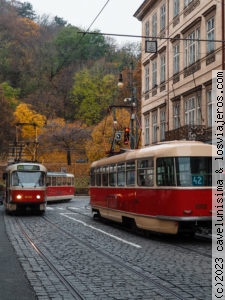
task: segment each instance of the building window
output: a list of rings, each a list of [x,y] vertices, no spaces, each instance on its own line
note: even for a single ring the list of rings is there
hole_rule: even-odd
[[[209,53],[213,51],[214,51],[214,17],[213,17],[207,21],[207,27],[206,25],[207,31],[207,53]]]
[[[185,123],[186,125],[193,124],[194,124],[195,119],[194,115],[195,117],[195,99],[193,98],[191,98],[185,101]]]
[[[145,92],[148,92],[149,90],[149,65],[145,66]]]
[[[157,111],[153,111],[155,112],[152,112],[152,142],[155,143],[157,142],[157,128],[158,130],[157,121]]]
[[[145,36],[149,36],[150,33],[149,28],[149,22],[148,20],[145,24]]]
[[[173,107],[173,129],[176,129],[180,127],[180,102],[174,102]]]
[[[156,58],[152,63],[152,88],[155,88],[157,85],[157,63]]]
[[[164,3],[160,8],[160,29],[161,31],[165,29],[166,17],[166,6]]]
[[[197,102],[196,106],[197,108],[196,117],[196,121],[197,125],[201,125],[202,121],[202,117],[201,104],[201,97],[202,96],[198,95],[196,100]]]
[[[145,123],[145,145],[149,145],[149,115],[147,117],[146,115],[144,121]]]
[[[174,0],[173,7],[173,17],[176,17],[179,13],[179,0]]]
[[[189,6],[187,5],[193,1],[194,0],[184,0],[184,7]]]
[[[185,67],[187,67],[197,61],[200,57],[200,40],[199,42],[200,34],[200,30],[199,28],[191,32],[187,37],[186,35],[186,40],[184,41],[185,57]]]
[[[160,56],[160,83],[165,82],[165,81],[166,77],[165,79],[166,65],[166,61],[165,54],[164,54]]]
[[[207,117],[208,122],[206,123],[208,123],[208,127],[212,127],[213,121],[213,108],[212,95],[212,91],[210,90],[208,91],[207,92],[207,115],[208,119]]]
[[[179,68],[180,52],[180,46],[181,45],[177,44],[173,47],[173,74],[175,74],[179,73]]]
[[[199,96],[197,97],[192,97],[186,100],[185,101],[185,125],[200,125],[201,123],[201,100]]]
[[[164,141],[165,139],[166,123],[166,114],[165,107],[161,109],[160,112],[160,141]]]
[[[157,14],[155,13],[152,17],[152,36],[155,37],[157,36]]]

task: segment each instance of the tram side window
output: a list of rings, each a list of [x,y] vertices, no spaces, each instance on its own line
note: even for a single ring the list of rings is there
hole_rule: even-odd
[[[96,184],[97,186],[101,186],[101,168],[98,168],[96,171]]]
[[[52,177],[52,186],[56,186],[56,177]]]
[[[123,164],[118,164],[117,167],[117,185],[120,186],[125,186],[125,163],[121,163]]]
[[[61,177],[61,185],[65,185],[63,186],[67,185],[67,181],[68,182],[66,177]]]
[[[67,177],[66,180],[66,185],[71,186],[72,185],[71,182],[72,178],[71,177]]]
[[[57,177],[57,186],[61,186],[62,182],[62,178],[61,177]]]
[[[132,162],[127,162],[126,165],[126,183],[128,186],[131,185],[135,185],[135,161],[130,161]]]
[[[116,184],[116,165],[110,165],[109,168],[109,185],[111,186],[115,186]]]
[[[166,157],[168,158],[158,158],[156,164],[156,169],[157,173],[156,175],[157,185],[160,186],[175,186],[175,182],[174,165],[174,158],[170,157]]]
[[[147,158],[149,159],[139,160],[138,163],[138,185],[141,186],[153,186],[154,184],[154,163],[153,158]]]
[[[103,167],[102,180],[102,185],[104,186],[108,186],[108,167]]]
[[[51,177],[49,176],[47,176],[46,181],[46,186],[51,186]]]
[[[71,177],[66,177],[65,180],[65,185],[70,186],[71,184]]]
[[[90,175],[91,182],[91,186],[95,186],[95,169],[93,168],[91,168]]]
[[[178,157],[180,158],[176,158],[176,166],[177,182],[178,186],[191,186],[191,170],[190,161],[190,157]]]
[[[212,158],[210,157],[177,157],[176,160],[177,186],[211,186],[212,184]]]

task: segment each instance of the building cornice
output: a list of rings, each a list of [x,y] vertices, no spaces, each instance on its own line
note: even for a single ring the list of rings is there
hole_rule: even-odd
[[[183,97],[185,97],[191,94],[202,90],[202,85],[198,85],[200,86],[197,86],[191,89],[186,91],[183,93],[182,94]]]
[[[180,32],[183,34],[184,34],[189,31],[189,30],[194,28],[194,26],[201,22],[201,17],[199,17],[196,19],[187,26]]]
[[[149,11],[157,2],[157,0],[145,0],[142,4],[134,14],[133,16],[139,20],[139,21],[143,21],[142,20]]]
[[[214,5],[212,6],[203,13],[204,18],[205,17],[213,11],[216,10],[216,5]]]

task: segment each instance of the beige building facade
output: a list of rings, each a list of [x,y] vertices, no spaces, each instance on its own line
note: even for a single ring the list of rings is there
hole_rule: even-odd
[[[162,141],[180,139],[210,141],[212,128],[212,70],[224,70],[225,59],[224,54],[224,0],[145,0],[134,15],[142,24],[142,97],[141,101],[142,111],[142,147]],[[149,41],[157,41],[157,51],[149,54]]]

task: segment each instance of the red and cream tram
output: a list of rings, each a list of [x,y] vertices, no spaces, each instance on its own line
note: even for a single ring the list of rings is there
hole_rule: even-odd
[[[47,172],[47,178],[46,182],[47,188],[47,200],[48,202],[52,201],[57,202],[55,201],[70,200],[74,197],[75,192],[74,177],[74,175],[70,173],[58,172]]]
[[[7,212],[17,211],[22,209],[31,210],[37,211],[43,213],[46,207],[46,178],[47,170],[42,164],[29,162],[20,162],[9,165],[3,175],[3,179],[5,180],[6,188],[3,203]]]
[[[139,228],[162,233],[176,234],[180,232],[194,232],[197,226],[209,225],[212,219],[212,157],[214,149],[212,145],[202,143],[193,141],[174,141],[172,142],[166,142],[141,149],[129,151],[118,155],[102,159],[92,163],[91,168],[90,199],[90,203],[93,213],[108,219],[123,223],[134,224]]]

